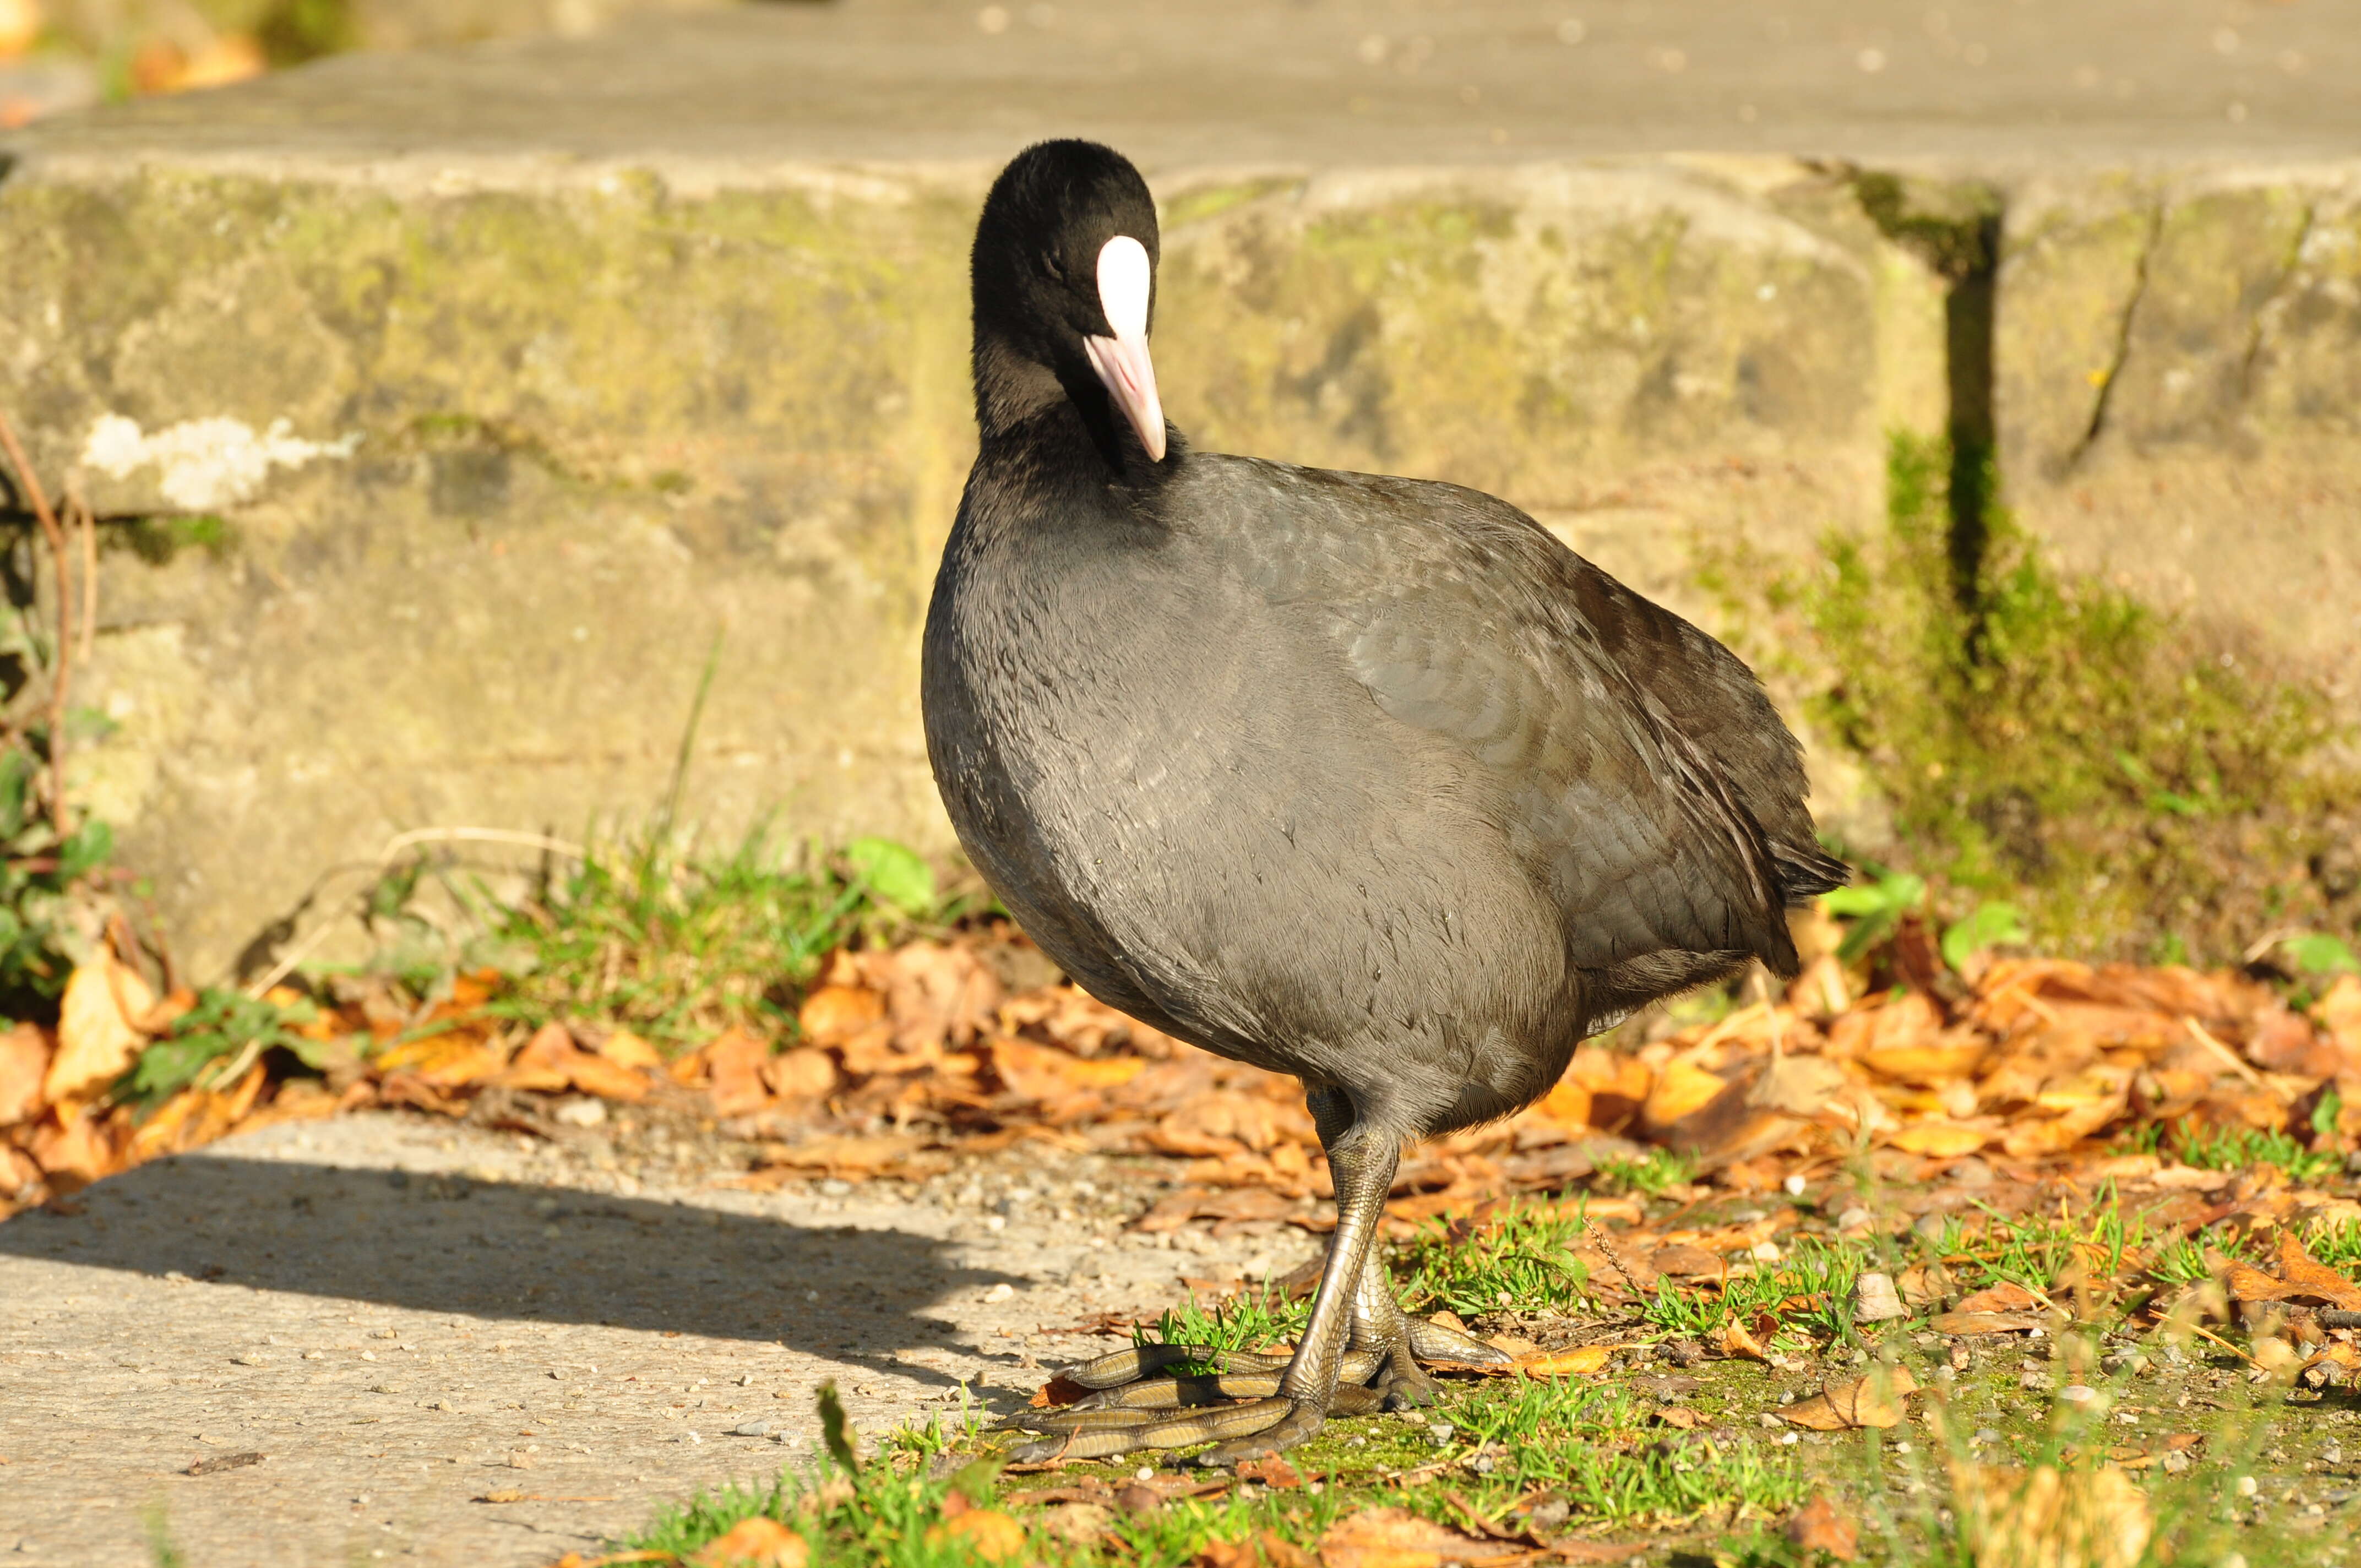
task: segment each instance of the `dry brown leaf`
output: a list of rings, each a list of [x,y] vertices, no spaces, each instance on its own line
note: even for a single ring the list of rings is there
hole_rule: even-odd
[[[1039,1522],[1045,1533],[1070,1545],[1085,1548],[1096,1543],[1111,1533],[1115,1511],[1108,1505],[1093,1501],[1075,1501],[1049,1508],[1040,1517]]]
[[[1642,1111],[1642,1120],[1651,1128],[1668,1128],[1708,1106],[1730,1086],[1725,1080],[1685,1058],[1676,1058],[1665,1066],[1648,1096]]]
[[[836,1086],[838,1080],[835,1066],[826,1052],[807,1047],[788,1049],[770,1058],[761,1071],[764,1082],[775,1095],[784,1100],[818,1100],[826,1097]]]
[[[1913,1124],[1892,1135],[1887,1141],[1894,1147],[1927,1157],[1953,1157],[1977,1152],[1991,1141],[1992,1134],[1982,1129],[1941,1120],[1930,1119]]]
[[[1680,1430],[1695,1430],[1703,1424],[1705,1419],[1700,1412],[1686,1407],[1660,1406],[1653,1413],[1655,1420],[1664,1424]]]
[[[717,1116],[728,1118],[751,1114],[763,1109],[769,1096],[760,1075],[771,1054],[768,1042],[748,1031],[734,1026],[703,1047],[709,1095]]]
[[[1296,1489],[1303,1486],[1303,1478],[1283,1456],[1274,1452],[1257,1459],[1249,1459],[1237,1464],[1235,1473],[1238,1480],[1257,1482],[1274,1489]]]
[[[498,1082],[505,1088],[546,1093],[559,1093],[570,1088],[570,1080],[561,1062],[574,1047],[562,1025],[553,1024],[544,1025],[511,1059],[498,1075]],[[401,1070],[410,1064],[396,1053],[390,1053],[378,1062],[381,1070]]]
[[[52,1103],[90,1095],[110,1084],[130,1067],[146,1039],[129,1020],[145,1014],[155,1004],[154,993],[140,975],[103,948],[71,971],[60,1002],[57,1049],[48,1067],[42,1087],[43,1097]]]
[[[836,1175],[873,1175],[899,1163],[926,1146],[928,1139],[914,1134],[829,1135],[790,1146],[766,1146],[762,1155],[764,1165],[796,1169],[824,1170]]]
[[[2312,1258],[2293,1227],[2283,1227],[2279,1234],[2279,1270],[2283,1280],[2328,1306],[2349,1310],[2361,1309],[2361,1288],[2331,1268]]]
[[[2038,1308],[2041,1303],[2032,1291],[2021,1285],[2011,1282],[2004,1282],[1969,1295],[1957,1304],[1957,1310],[1965,1313],[1984,1313],[2025,1311]]]
[[[78,1186],[89,1184],[112,1171],[116,1166],[115,1152],[102,1125],[78,1108],[53,1108],[49,1119],[37,1129],[27,1152],[49,1177]]]
[[[467,1032],[455,1031],[393,1047],[371,1061],[372,1069],[389,1080],[398,1075],[406,1076],[434,1091],[452,1091],[491,1080],[507,1066],[501,1053]]]
[[[1658,1247],[1645,1257],[1647,1266],[1658,1274],[1689,1278],[1722,1277],[1727,1271],[1727,1264],[1722,1256],[1703,1247],[1681,1244],[1674,1244]]]
[[[1166,1153],[1209,1157],[1248,1151],[1264,1152],[1284,1142],[1308,1142],[1313,1135],[1309,1117],[1300,1102],[1284,1102],[1234,1090],[1219,1090],[1195,1095],[1148,1131],[1148,1145]]]
[[[1861,1377],[1826,1384],[1823,1392],[1780,1412],[1790,1423],[1819,1431],[1894,1427],[1905,1417],[1904,1399],[1917,1389],[1913,1376],[1905,1366],[1875,1367]]]
[[[1465,1534],[1400,1508],[1366,1508],[1334,1522],[1319,1541],[1316,1553],[1323,1568],[1440,1568],[1445,1562],[1469,1563],[1494,1558],[1526,1555],[1513,1546]]]
[[[2030,1158],[2064,1152],[2124,1115],[2128,1108],[2127,1095],[2118,1092],[2076,1104],[2048,1121],[2020,1123],[2003,1137],[2003,1149],[2014,1158]]]
[[[2025,1313],[1973,1312],[1953,1310],[1938,1315],[1929,1323],[1933,1332],[1955,1336],[1969,1336],[2028,1332],[2044,1326],[2042,1317]]]
[[[928,941],[912,942],[884,955],[862,955],[873,980],[884,979],[887,1011],[895,1028],[894,1046],[900,1052],[926,1057],[938,1056],[946,1046],[964,1047],[973,1042],[999,1007],[1003,990],[994,973],[969,948]],[[872,968],[873,958],[884,959]]]
[[[1726,1355],[1769,1364],[1769,1354],[1743,1325],[1733,1320],[1725,1323],[1720,1337],[1721,1348]]]
[[[1940,1303],[1955,1287],[1949,1270],[1940,1263],[1913,1264],[1905,1268],[1896,1280],[1897,1288],[1904,1302],[1913,1310]]]
[[[1551,1352],[1543,1352],[1520,1356],[1514,1365],[1514,1370],[1524,1376],[1538,1378],[1596,1374],[1609,1366],[1615,1346],[1591,1345]]]
[[[1822,1552],[1839,1562],[1852,1562],[1858,1553],[1858,1530],[1850,1519],[1842,1513],[1825,1492],[1817,1492],[1786,1521],[1785,1537],[1804,1553]]]
[[[0,1035],[0,1128],[35,1118],[45,1102],[43,1081],[51,1052],[48,1038],[36,1025],[20,1022]]]
[[[1005,1512],[993,1508],[972,1508],[929,1529],[928,1535],[930,1540],[950,1539],[962,1541],[976,1556],[988,1563],[1007,1563],[1020,1559],[1026,1548],[1026,1532],[1022,1524]]]
[[[1149,1065],[1142,1058],[1130,1057],[1082,1058],[1060,1048],[1038,1045],[1016,1036],[999,1036],[990,1042],[994,1069],[1011,1091],[1029,1101],[1047,1103],[1081,1091],[1118,1087],[1137,1078]]]
[[[1190,1568],[1313,1568],[1314,1558],[1267,1529],[1251,1537],[1232,1541],[1208,1541],[1191,1561]],[[1147,1488],[1126,1487],[1125,1493]]]
[[[572,1087],[583,1093],[627,1103],[636,1102],[647,1096],[652,1085],[646,1074],[599,1055],[577,1050],[566,1064],[566,1075]]]
[[[2133,1568],[2143,1560],[2153,1529],[2146,1492],[2118,1465],[2067,1472],[2045,1465],[2029,1473],[1960,1463],[1952,1468],[1953,1495],[1977,1568]]]
[[[1591,1090],[1569,1078],[1563,1079],[1539,1102],[1531,1109],[1531,1113],[1568,1127],[1585,1127],[1589,1122],[1592,1101]]]
[[[2343,1340],[2328,1343],[2313,1354],[2299,1370],[2299,1377],[2312,1387],[2332,1384],[2341,1385],[2352,1380],[2356,1372],[2361,1372],[2361,1347]]]
[[[2312,1017],[2345,1052],[2361,1055],[2361,975],[2348,974],[2340,975],[2312,1008]]]
[[[1936,1043],[1873,1048],[1864,1051],[1859,1058],[1871,1071],[1889,1080],[1933,1087],[1973,1077],[1989,1053],[1989,1047],[1982,1042],[1970,1043]]]
[[[660,1072],[667,1066],[664,1057],[653,1044],[629,1030],[618,1029],[597,1047],[598,1055],[620,1066]]]
[[[801,1036],[814,1047],[837,1045],[885,1020],[885,997],[864,986],[829,984],[816,989],[805,999],[796,1017]]]
[[[741,1520],[696,1552],[689,1561],[699,1568],[804,1568],[809,1558],[808,1544],[801,1534],[767,1517],[754,1516]]]

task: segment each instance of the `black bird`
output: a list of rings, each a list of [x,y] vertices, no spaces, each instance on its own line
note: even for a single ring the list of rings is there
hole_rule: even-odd
[[[1300,1442],[1330,1413],[1430,1398],[1417,1359],[1495,1359],[1492,1349],[1401,1313],[1371,1244],[1403,1144],[1511,1114],[1550,1089],[1578,1043],[1653,999],[1730,976],[1754,959],[1784,977],[1798,967],[1784,912],[1847,877],[1816,841],[1798,747],[1746,666],[1714,639],[1619,584],[1502,500],[1449,484],[1326,471],[1194,450],[1164,421],[1148,347],[1160,236],[1149,189],[1131,163],[1106,147],[1065,139],[1030,147],[1002,171],[984,203],[972,251],[973,372],[981,445],[934,586],[923,647],[923,707],[933,773],[962,846],[1024,929],[1090,993],[1175,1037],[1301,1080],[1332,1170],[1339,1220],[1307,1330],[1284,1371],[1111,1393],[1106,1402],[1211,1406],[1185,1414],[1109,1409],[1065,1418],[1050,1448],[1076,1457],[1224,1440],[1202,1464]],[[1127,1352],[1089,1370],[1095,1383],[1154,1367]]]

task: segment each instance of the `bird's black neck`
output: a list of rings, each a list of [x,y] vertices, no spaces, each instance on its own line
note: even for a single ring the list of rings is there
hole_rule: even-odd
[[[1101,383],[1078,355],[1073,366],[1050,367],[998,334],[979,325],[972,357],[977,420],[982,444],[987,450],[1016,442],[1038,446],[1037,463],[1071,465],[1092,479],[1137,487],[1155,485],[1179,449],[1177,437],[1170,437],[1167,465],[1152,464],[1136,434],[1117,412]]]

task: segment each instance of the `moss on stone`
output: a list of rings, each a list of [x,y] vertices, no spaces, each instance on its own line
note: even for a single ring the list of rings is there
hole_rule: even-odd
[[[1823,573],[1785,585],[1828,662],[1809,708],[1824,737],[1863,759],[1892,802],[1905,860],[1949,883],[1962,900],[2006,894],[2027,905],[2042,942],[2075,951],[2230,961],[2263,925],[2298,919],[2352,928],[2306,872],[2306,862],[2336,837],[2340,812],[2361,806],[2361,780],[2333,762],[2338,735],[2325,695],[2241,643],[2203,632],[2097,579],[2059,573],[2004,510],[1992,508],[1972,603],[1954,592],[1947,447],[1938,440],[1896,436],[1889,462],[1890,514],[1882,535],[1828,539]]]

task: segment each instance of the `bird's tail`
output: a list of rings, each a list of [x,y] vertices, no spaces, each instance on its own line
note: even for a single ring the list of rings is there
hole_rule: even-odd
[[[1851,867],[1814,844],[1798,845],[1774,841],[1771,846],[1775,875],[1786,907],[1802,907],[1817,895],[1849,884],[1852,879]]]

